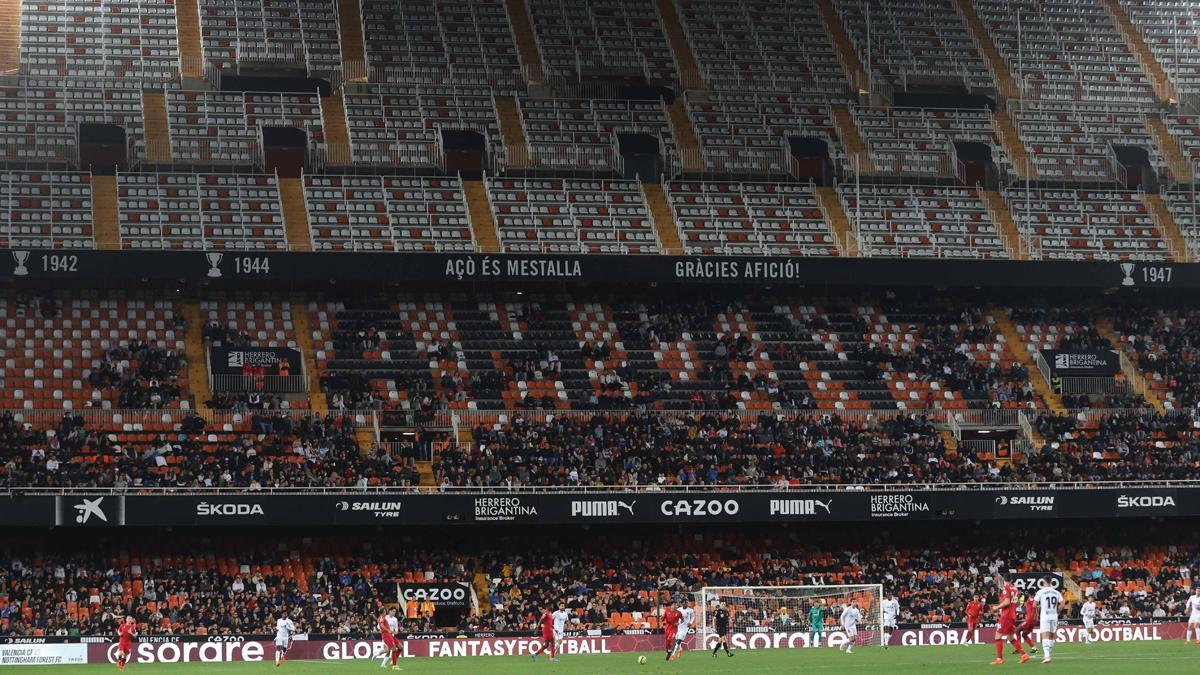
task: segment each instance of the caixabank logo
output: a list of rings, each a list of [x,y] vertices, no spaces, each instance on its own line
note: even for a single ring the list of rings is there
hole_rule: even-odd
[[[100,527],[125,525],[125,496],[93,496],[81,495],[73,497],[55,497],[55,526]]]

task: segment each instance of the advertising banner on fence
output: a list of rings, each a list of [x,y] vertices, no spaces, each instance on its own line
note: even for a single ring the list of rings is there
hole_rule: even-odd
[[[801,523],[910,520],[976,520],[1193,516],[1200,515],[1200,487],[1157,488],[1025,489],[881,489],[868,491],[675,492],[639,491],[603,493],[558,493],[422,494],[407,493],[299,494],[228,493],[203,495],[123,494],[0,498],[0,517],[9,526],[115,527],[120,526],[288,526],[502,524],[610,524]]]
[[[1049,579],[1053,588],[1057,589],[1061,591],[1063,588],[1063,575],[1057,572],[1055,573],[1009,573],[1008,580],[1023,593],[1027,595],[1033,595],[1040,587],[1040,582],[1044,579]]]
[[[261,375],[280,375],[280,363],[286,363],[289,374],[301,374],[303,366],[302,356],[299,351],[289,348],[230,347],[209,347],[209,367],[212,375],[227,375],[238,376],[255,374],[249,369],[262,369]]]
[[[403,582],[398,584],[398,595],[407,603],[431,601],[437,608],[465,609],[470,605],[471,597],[470,585],[464,582],[425,583]]]
[[[0,666],[39,665],[80,665],[89,663],[89,657],[87,645],[81,644],[0,644]]]
[[[1082,351],[1065,351],[1046,349],[1041,352],[1054,375],[1065,377],[1108,377],[1115,376],[1120,370],[1119,354],[1112,350]]]
[[[157,636],[134,644],[133,664],[256,662],[273,661],[274,644],[264,636]],[[479,634],[475,635],[415,635],[403,641],[403,658],[527,656],[541,641],[529,636]],[[46,638],[42,642],[0,645],[1,665],[66,663],[115,664],[115,644],[101,638]],[[662,644],[662,634],[633,630],[590,635],[575,635],[565,638],[562,653],[569,655],[608,654],[660,651]],[[382,642],[369,639],[336,639],[328,635],[295,640],[286,657],[290,660],[344,660],[373,658],[383,650]],[[958,624],[939,625],[901,625],[891,643],[892,647],[960,645],[967,641],[977,644],[990,644],[995,636],[993,627],[983,627],[972,633]],[[1092,639],[1102,642],[1126,642],[1183,640],[1186,624],[1181,621],[1102,620],[1092,633]],[[802,649],[811,647],[809,632],[765,632],[732,633],[729,640],[733,649]],[[1081,641],[1082,626],[1071,620],[1058,628],[1057,640],[1068,643]],[[845,643],[846,637],[842,630],[827,632],[821,648],[836,647]],[[688,648],[702,647],[691,639]]]
[[[674,283],[807,285],[958,286],[1120,288],[1200,288],[1200,263],[1167,263],[967,260],[851,257],[703,256],[568,254],[326,253],[298,252],[75,251],[20,249],[0,254],[0,279],[78,282],[91,279],[149,281],[196,281],[208,284],[312,281],[325,283],[335,279],[339,282],[470,284],[537,283]]]

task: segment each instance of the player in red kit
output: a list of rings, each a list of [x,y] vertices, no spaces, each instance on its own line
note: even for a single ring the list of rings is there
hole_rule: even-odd
[[[386,665],[389,660],[393,670],[399,670],[398,661],[401,647],[400,642],[396,637],[399,624],[396,614],[397,609],[393,607],[388,609],[377,618],[377,627],[380,631],[385,648],[383,661],[380,666]]]
[[[1034,635],[1037,630],[1039,622],[1039,612],[1035,599],[1031,596],[1026,598],[1023,620],[1018,630],[1018,640],[1029,646],[1029,654],[1037,654]]]
[[[132,641],[136,634],[135,618],[131,616],[126,616],[124,622],[120,624],[117,631],[118,635],[118,647],[116,655],[116,659],[118,670],[124,670],[127,663],[132,654]]]
[[[674,653],[675,642],[678,626],[682,618],[682,614],[674,605],[669,605],[667,609],[661,616],[661,622],[664,628],[664,646],[666,653],[666,660],[670,662]]]
[[[555,648],[556,641],[553,628],[554,620],[553,614],[547,607],[542,613],[538,620],[538,624],[541,629],[541,635],[540,644],[532,650],[531,659],[535,661],[538,654],[548,652],[552,662],[556,661]]]
[[[963,644],[968,644],[972,642],[978,629],[982,616],[984,608],[983,604],[980,600],[977,594],[966,605],[965,611],[968,634]]]
[[[1026,663],[1030,657],[1023,649],[1017,634],[1016,614],[1017,608],[1020,603],[1020,593],[1014,585],[1006,582],[1002,575],[997,574],[994,581],[1001,589],[1000,600],[997,609],[999,613],[999,623],[995,638],[997,657],[990,665],[1004,665],[1003,652],[1003,644],[1007,639],[1021,656],[1020,663]]]

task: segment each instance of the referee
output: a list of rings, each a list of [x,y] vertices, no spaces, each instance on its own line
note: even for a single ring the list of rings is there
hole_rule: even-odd
[[[729,615],[728,611],[722,603],[717,602],[713,615],[713,623],[714,631],[718,638],[717,642],[712,652],[712,657],[716,657],[719,649],[724,648],[725,652],[729,657],[734,656],[730,650],[728,641],[729,625]]]

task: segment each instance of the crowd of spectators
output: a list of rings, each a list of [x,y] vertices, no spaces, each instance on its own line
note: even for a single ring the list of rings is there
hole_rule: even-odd
[[[438,488],[465,487],[572,486],[773,485],[784,489],[796,485],[1088,481],[1195,479],[1200,477],[1200,417],[1193,411],[1167,413],[1107,411],[1058,415],[1047,411],[1034,418],[1032,427],[1045,444],[1006,462],[963,445],[949,451],[945,433],[920,414],[845,416],[822,414],[740,416],[717,412],[554,413],[528,414],[517,411],[503,422],[478,423],[468,444],[442,443],[431,433],[421,437],[436,446],[432,468]],[[275,410],[249,410],[235,432],[207,429],[202,417],[189,418],[179,430],[152,438],[88,426],[80,416],[67,415],[51,428],[18,422],[11,412],[0,414],[0,485],[16,487],[186,487],[213,486],[249,489],[307,486],[364,488],[370,486],[414,487],[420,483],[414,461],[430,449],[398,456],[383,450],[359,448],[351,418],[335,413],[322,417]]]
[[[127,345],[113,346],[104,353],[103,358],[94,363],[87,375],[88,382],[95,390],[117,391],[119,407],[129,409],[165,408],[178,401],[184,393],[180,385],[180,374],[186,370],[186,359],[175,352],[147,342],[133,340]]]
[[[861,532],[823,533],[818,544],[812,532],[792,528],[763,537],[743,530],[680,534],[655,532],[589,533],[587,541],[546,541],[537,546],[519,546],[515,535],[510,545],[480,555],[491,580],[488,614],[475,621],[481,629],[534,631],[540,609],[564,600],[585,626],[610,627],[612,615],[640,612],[646,628],[661,602],[681,596],[690,601],[695,590],[705,586],[880,584],[899,595],[902,622],[962,621],[966,603],[976,594],[992,605],[999,599],[992,578],[996,573],[1073,571],[1079,578],[1079,594],[1068,591],[1069,604],[1066,615],[1074,617],[1085,597],[1098,600],[1102,618],[1182,616],[1193,573],[1200,564],[1200,551],[1192,534],[1179,539],[1171,529],[1153,533],[1155,543],[1147,543],[1147,534],[1124,526],[1080,544],[1070,529],[966,533],[952,526],[938,532],[880,531],[872,537],[861,537]]]
[[[1037,418],[1034,427],[1047,443],[1041,451],[1030,457],[1026,470],[1030,479],[1047,481],[1160,480],[1183,480],[1200,478],[1200,418],[1195,410],[1161,414],[1149,411],[1113,412],[1095,415],[1057,415],[1047,412]]]
[[[333,415],[292,417],[277,411],[251,415],[248,429],[235,433],[207,431],[202,418],[188,419],[179,433],[161,434],[148,442],[125,442],[120,434],[87,427],[82,418],[66,415],[54,430],[34,430],[30,425],[18,424],[11,413],[0,414],[0,487],[108,487],[126,489],[157,487],[222,487],[255,490],[274,487],[365,487],[377,485],[414,486],[421,482],[412,457],[392,457],[385,449],[361,450],[357,443],[351,418]]]
[[[315,538],[278,533],[229,541],[218,536],[172,535],[123,541],[56,534],[9,538],[2,544],[5,563],[0,569],[0,635],[113,633],[118,618],[133,614],[146,634],[227,633],[270,633],[277,612],[289,612],[305,633],[371,634],[380,605],[397,601],[397,582],[432,581],[475,584],[477,571],[487,579],[486,589],[478,585],[480,612],[432,613],[418,606],[404,607],[405,628],[425,632],[437,628],[532,632],[542,610],[565,602],[585,628],[653,627],[653,616],[664,601],[692,599],[694,590],[706,586],[881,584],[899,597],[902,622],[962,621],[966,602],[978,595],[990,606],[998,600],[994,574],[1065,572],[1069,578],[1065,615],[1074,618],[1085,598],[1098,600],[1101,617],[1159,618],[1180,615],[1200,560],[1195,533],[1181,531],[1168,524],[1117,525],[1082,539],[1070,524],[977,531],[969,524],[947,524],[936,529],[898,526],[864,535],[860,529],[775,528],[768,535],[731,527],[709,527],[682,533],[643,528],[561,533],[553,538],[519,530],[482,537],[469,532],[444,532],[435,550],[403,537],[364,537],[349,533]],[[619,617],[641,613],[630,625]]]
[[[1173,396],[1175,408],[1195,408],[1200,400],[1200,310],[1189,309],[1172,311],[1134,311],[1114,312],[1114,327],[1123,337],[1139,369],[1150,377],[1157,377]]]
[[[469,581],[473,562],[449,553],[429,553],[400,540],[296,537],[202,538],[164,534],[152,542],[115,543],[111,540],[93,541],[81,548],[78,537],[39,542],[34,557],[6,545],[4,565],[0,566],[0,635],[82,635],[115,633],[118,621],[129,614],[137,619],[142,634],[176,634],[273,633],[275,620],[282,612],[294,618],[301,631],[328,634],[360,634],[371,631],[383,603],[396,603],[396,581],[418,572],[423,580]],[[433,614],[414,612],[404,618],[404,630],[427,632],[436,628]]]
[[[507,424],[476,426],[471,448],[450,448],[437,456],[434,467],[440,486],[597,485],[670,485],[858,483],[959,482],[1002,479],[1003,475],[963,451],[951,460],[941,435],[925,417],[901,414],[871,418],[861,422],[830,415],[815,415],[781,419],[773,415],[745,418],[727,414],[666,415],[658,413],[631,413],[627,415],[557,416],[541,422],[517,412]]]
[[[858,348],[856,356],[876,370],[867,373],[867,379],[878,377],[880,369],[917,374],[921,380],[938,382],[943,388],[962,393],[968,400],[987,403],[1000,407],[1034,407],[1037,397],[1029,378],[1028,369],[1016,361],[1004,362],[977,359],[972,351],[974,345],[989,345],[996,342],[995,332],[984,320],[980,308],[963,309],[956,315],[950,312],[940,313],[929,310],[920,315],[921,325],[909,325],[908,333],[920,339],[912,349],[898,349],[894,344],[865,341]],[[866,334],[871,327],[860,317],[861,329]]]

